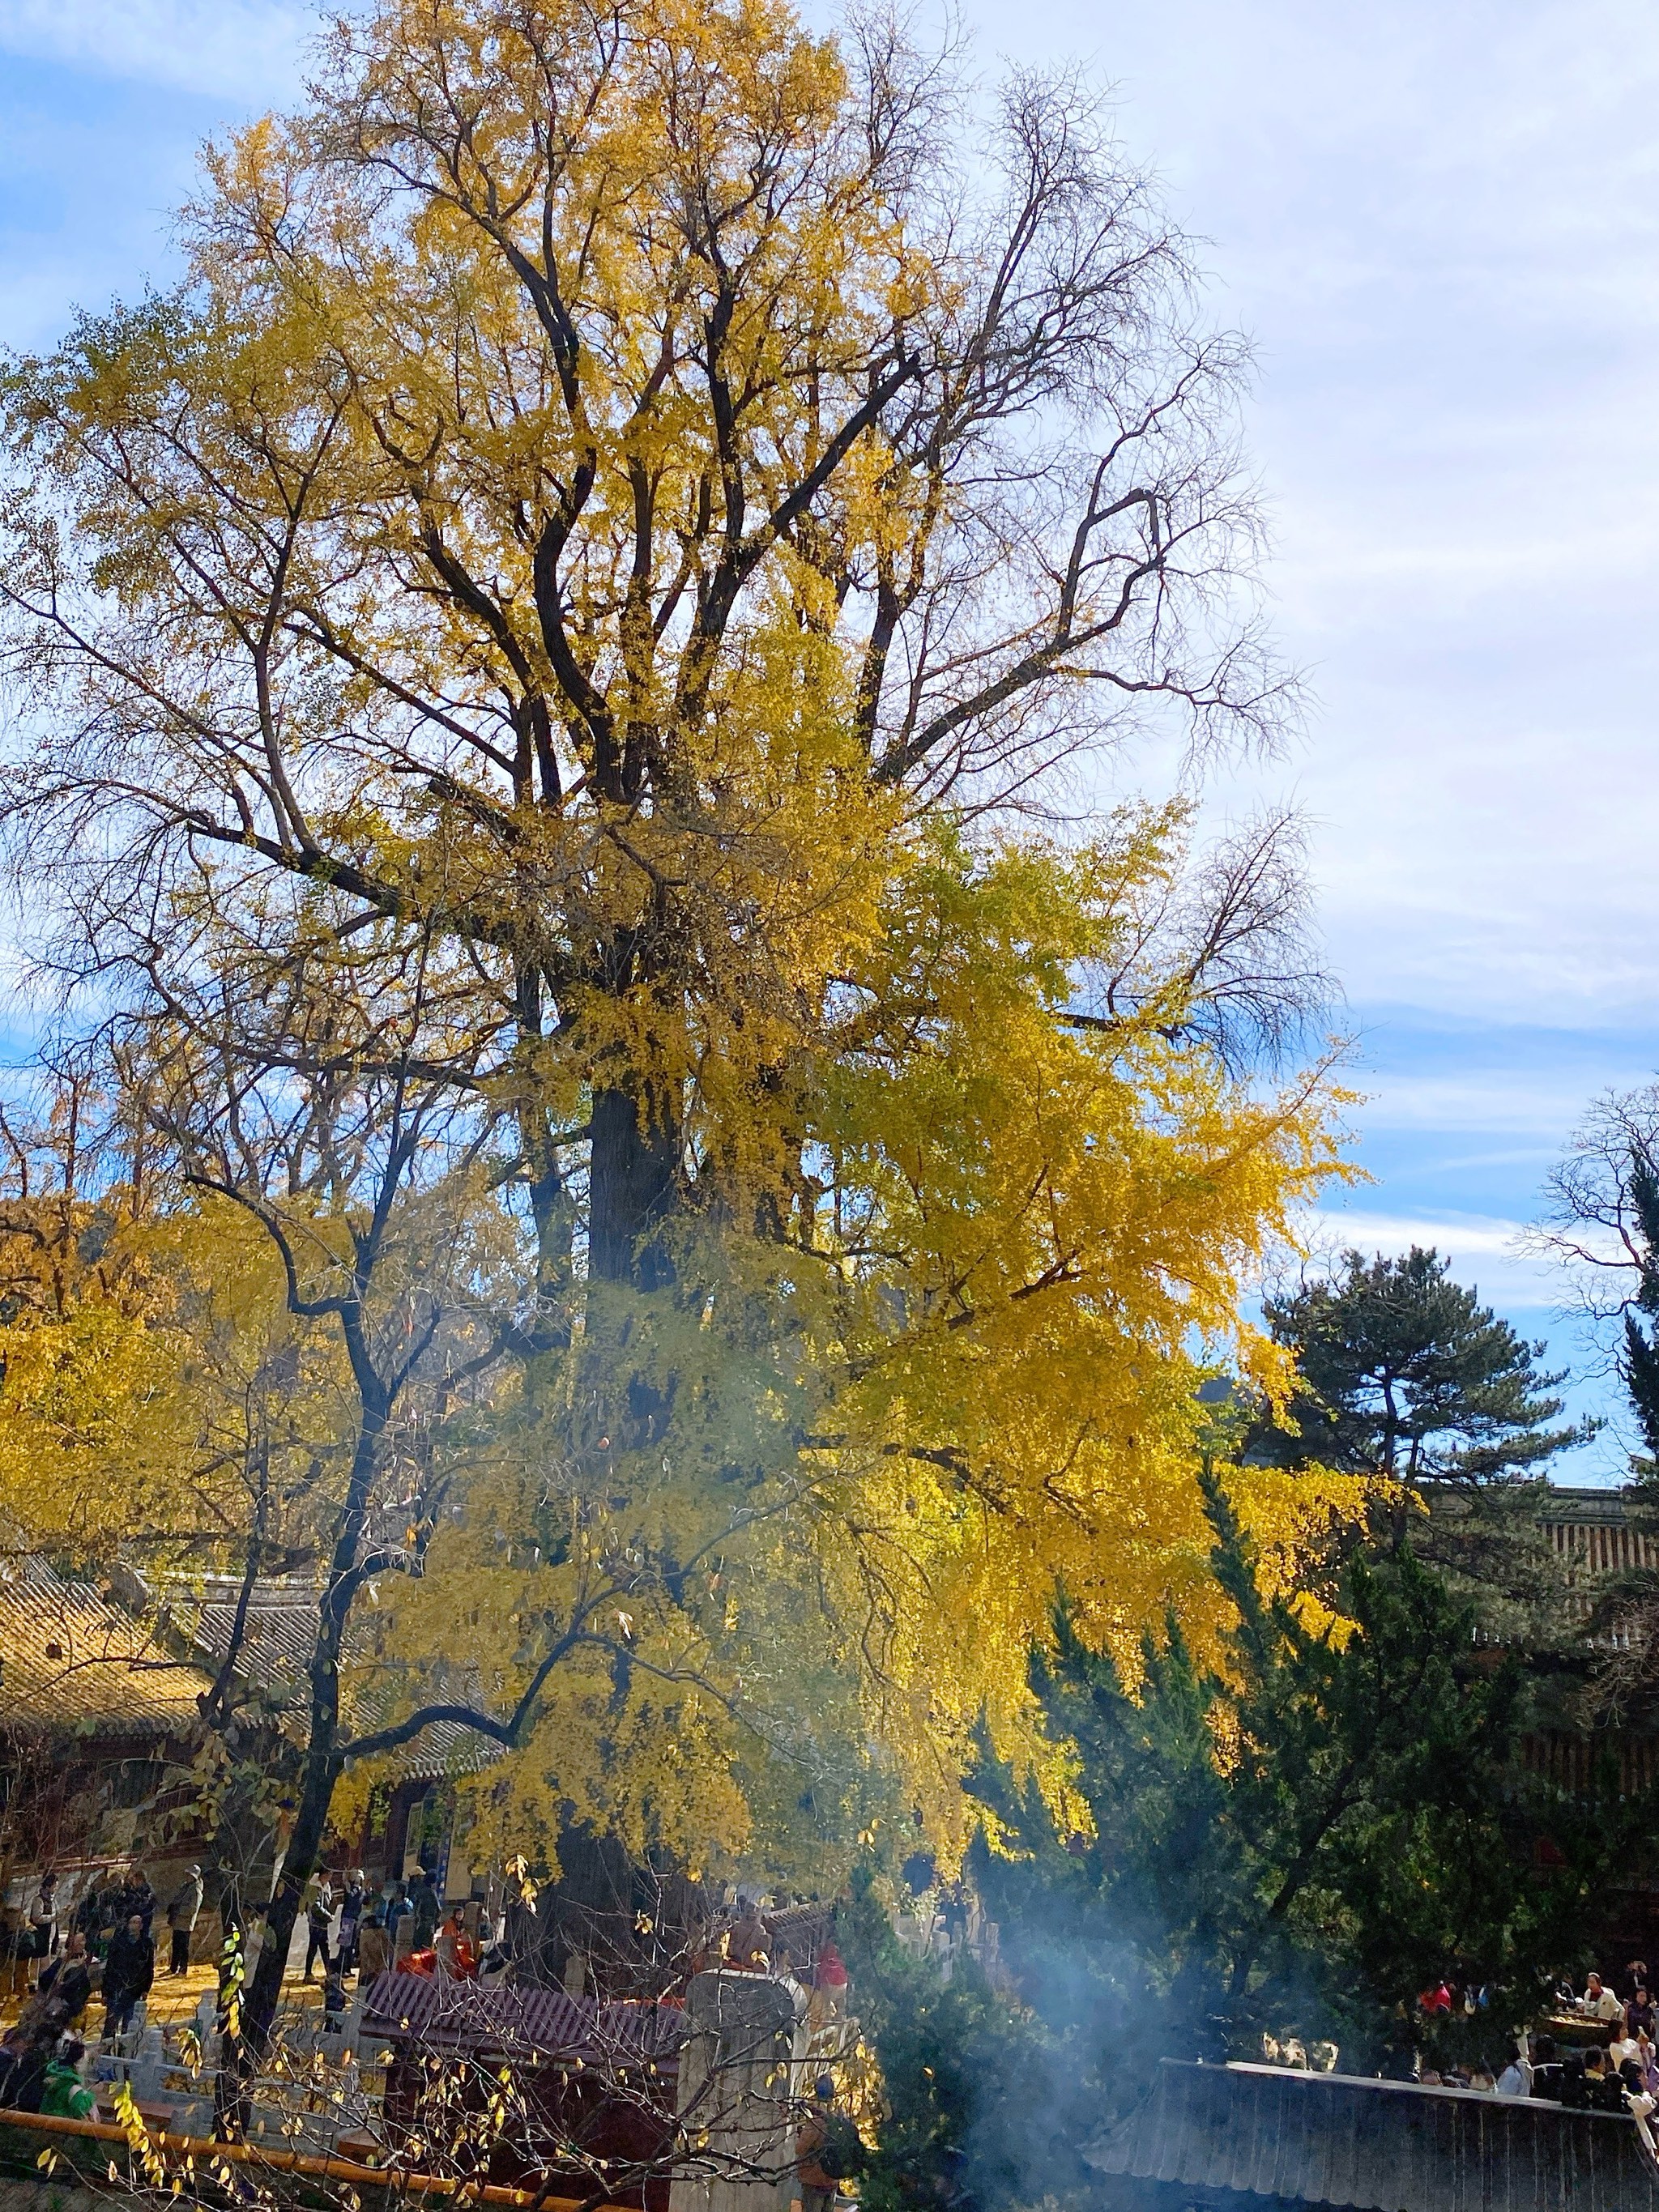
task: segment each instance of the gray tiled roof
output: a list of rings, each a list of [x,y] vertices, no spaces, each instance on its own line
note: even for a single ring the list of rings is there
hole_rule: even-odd
[[[211,1680],[198,1666],[181,1660],[88,1583],[61,1578],[38,1556],[0,1561],[0,1724],[48,1733],[131,1730],[186,1734],[199,1723],[198,1698]]]
[[[423,2047],[509,2057],[526,2054],[629,2066],[665,2060],[677,2053],[686,2033],[684,2008],[666,2002],[573,1997],[562,1990],[513,1983],[483,1984],[391,1971],[376,1978],[366,1995],[362,2015],[364,2033]]]
[[[1144,2102],[1097,2141],[1085,2156],[1102,2175],[1204,2189],[1206,2205],[1270,2200],[1358,2212],[1659,2212],[1659,2179],[1628,2117],[1568,2111],[1548,2102],[1249,2065],[1208,2066],[1164,2061]]]
[[[243,1680],[258,1683],[277,1701],[292,1701],[301,1694],[317,1633],[319,1589],[313,1583],[267,1580],[254,1584],[236,1671]],[[391,1755],[399,1778],[412,1781],[437,1780],[449,1775],[475,1772],[501,1758],[500,1747],[466,1727],[447,1722],[426,1729],[413,1742]],[[216,1581],[198,1595],[175,1595],[171,1601],[174,1625],[189,1644],[216,1669],[229,1651],[239,1595],[226,1581]],[[397,1716],[398,1708],[391,1702],[392,1685],[371,1680],[359,1683],[352,1722],[365,1732]],[[347,1658],[366,1660],[370,1655],[369,1638],[361,1633],[348,1637]]]

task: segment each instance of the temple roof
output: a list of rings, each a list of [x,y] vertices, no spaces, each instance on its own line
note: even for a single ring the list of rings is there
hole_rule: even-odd
[[[1630,2117],[1569,2110],[1552,2102],[1245,2064],[1210,2065],[1162,2061],[1147,2096],[1085,2154],[1104,2178],[1103,2203],[1150,2207],[1164,2200],[1140,2185],[1165,2183],[1201,2191],[1204,2206],[1228,2209],[1319,2206],[1354,2212],[1659,2212],[1659,2168],[1650,2160]],[[1114,2191],[1116,2180],[1138,2185],[1129,2196]]]
[[[199,1665],[179,1657],[142,1624],[86,1583],[63,1579],[39,1556],[0,1561],[0,1726],[42,1733],[106,1734],[125,1730],[185,1734],[199,1722],[198,1696],[210,1687],[211,1678]]]

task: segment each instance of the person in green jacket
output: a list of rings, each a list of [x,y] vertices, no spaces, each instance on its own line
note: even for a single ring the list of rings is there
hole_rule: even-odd
[[[96,2100],[93,2091],[84,2083],[78,2070],[85,2054],[85,2045],[78,2039],[70,2039],[61,2043],[46,2068],[40,2110],[42,2113],[88,2120],[95,2116]]]

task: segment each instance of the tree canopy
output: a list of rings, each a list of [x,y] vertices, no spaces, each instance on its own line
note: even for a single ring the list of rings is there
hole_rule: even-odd
[[[339,1447],[313,1540],[320,1595],[302,1797],[276,1913],[292,1917],[343,1769],[457,1723],[507,1752],[483,1797],[500,1824],[574,1808],[691,1856],[856,1828],[890,1792],[957,1849],[976,1728],[1018,1763],[1042,1753],[1025,1662],[1063,1579],[1080,1635],[1127,1653],[1173,1603],[1201,1644],[1220,1622],[1195,1472],[1199,1380],[1222,1349],[1273,1396],[1285,1364],[1240,1315],[1242,1287],[1337,1159],[1324,1074],[1285,1072],[1320,983],[1304,952],[1294,834],[1267,817],[1198,851],[1185,799],[1057,817],[1056,764],[1175,714],[1193,750],[1267,736],[1285,708],[1248,589],[1258,532],[1236,445],[1240,348],[1197,313],[1188,255],[1078,76],[1014,73],[988,112],[902,33],[860,19],[820,38],[781,7],[390,3],[335,31],[315,96],[213,149],[183,228],[189,271],[175,290],[94,316],[5,375],[4,652],[25,714],[0,793],[39,974],[55,978],[170,1206],[236,1208],[268,1237],[289,1312],[340,1381]],[[1239,1508],[1279,1570],[1357,1489],[1240,1470]],[[364,1609],[376,1613],[377,1723],[362,1729],[340,1700]]]
[[[1449,1261],[1431,1249],[1414,1246],[1403,1256],[1343,1255],[1340,1272],[1265,1302],[1274,1339],[1295,1352],[1300,1382],[1293,1401],[1296,1455],[1413,1486],[1427,1481],[1477,1484],[1527,1476],[1583,1436],[1582,1426],[1550,1427],[1563,1403],[1553,1393],[1565,1376],[1540,1370],[1543,1343],[1528,1344],[1472,1290],[1451,1279]]]
[[[1066,1788],[1048,1799],[989,1759],[976,1780],[987,1817],[969,1860],[973,1881],[999,1936],[994,1987],[970,1951],[954,1957],[949,1976],[896,1941],[873,1864],[859,1869],[838,1919],[878,2079],[863,2100],[877,2113],[860,2193],[883,2209],[927,2203],[1090,2205],[1100,2194],[1090,2147],[1149,2094],[1159,2059],[1261,2059],[1264,2039],[1335,2043],[1342,2072],[1411,2071],[1416,2058],[1492,2063],[1560,1972],[1577,1971],[1598,1933],[1603,1896],[1650,1818],[1607,1772],[1593,1800],[1562,1798],[1528,1772],[1520,1741],[1528,1711],[1522,1668],[1474,1644],[1473,1611],[1405,1546],[1343,1547],[1328,1563],[1340,1614],[1301,1594],[1264,1599],[1259,1564],[1218,1485],[1208,1489],[1218,1580],[1233,1598],[1234,1617],[1213,1662],[1195,1656],[1175,1621],[1146,1640],[1135,1680],[1061,1624],[1036,1680],[1050,1728],[1073,1753]],[[1451,2016],[1419,2017],[1415,1998],[1448,1978],[1461,1999]]]
[[[1627,1520],[1650,1560],[1659,1537],[1659,1086],[1650,1085],[1597,1101],[1550,1178],[1552,1206],[1537,1241],[1569,1270],[1569,1285],[1586,1321],[1608,1347],[1611,1365],[1623,1384],[1641,1446],[1630,1453],[1631,1483],[1624,1494]],[[1600,1579],[1589,1625],[1605,1634],[1594,1700],[1602,1719],[1649,1725],[1659,1704],[1659,1573],[1638,1557],[1632,1564]]]

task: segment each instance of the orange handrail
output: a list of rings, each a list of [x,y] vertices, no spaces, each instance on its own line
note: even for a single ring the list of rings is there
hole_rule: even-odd
[[[462,2202],[538,2209],[538,2212],[580,2212],[586,2200],[460,2179],[366,2166],[332,2157],[151,2130],[148,2141],[164,2152],[267,2166],[363,2185],[392,2188],[416,2195],[455,2197]],[[73,2136],[86,2139],[130,2143],[129,2131],[121,2124],[0,2108],[0,2121],[27,2130]],[[637,2209],[606,2203],[589,2209],[589,2212],[637,2212]]]

